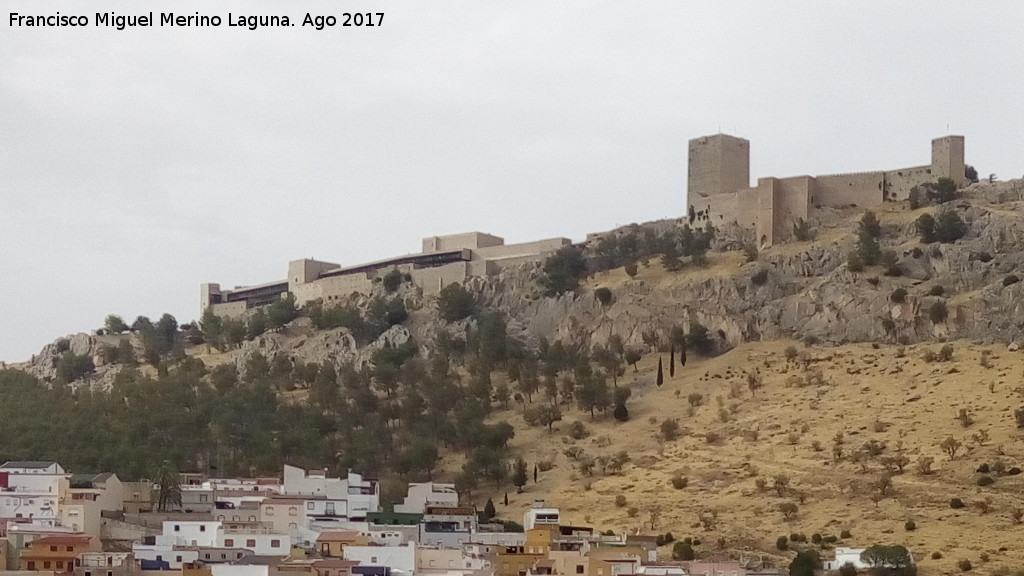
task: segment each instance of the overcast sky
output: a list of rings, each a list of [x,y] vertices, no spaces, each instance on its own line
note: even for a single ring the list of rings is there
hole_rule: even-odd
[[[58,336],[98,328],[107,314],[154,317],[169,311],[182,323],[198,317],[200,282],[218,282],[225,287],[284,279],[288,260],[311,256],[347,265],[419,250],[422,236],[481,230],[513,242],[559,236],[582,240],[588,232],[685,214],[687,139],[721,131],[751,140],[751,177],[864,171],[927,164],[931,138],[950,133],[966,135],[967,162],[1005,179],[1024,174],[1024,2],[995,2],[729,2],[467,1],[426,2],[212,1],[92,1],[4,0],[0,9],[0,360],[22,361]],[[219,28],[11,28],[9,13],[46,14],[145,13],[151,10],[220,15],[226,22]],[[346,8],[385,13],[382,27],[315,30],[298,26],[306,12],[339,15]],[[227,13],[290,15],[297,26],[254,30],[226,26]]]

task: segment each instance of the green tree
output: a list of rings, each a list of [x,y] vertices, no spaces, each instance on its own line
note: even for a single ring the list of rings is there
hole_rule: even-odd
[[[879,238],[881,235],[881,227],[876,215],[872,210],[867,210],[863,215],[859,222],[858,231],[859,234],[865,234],[873,238]]]
[[[560,249],[548,258],[543,267],[543,276],[540,281],[548,296],[555,296],[575,289],[578,285],[579,280],[587,274],[587,268],[582,249],[577,246],[570,245]]]
[[[662,360],[659,356],[659,361],[656,379],[656,385],[659,387],[663,385],[664,381],[664,376],[663,369]]]
[[[935,225],[935,236],[938,241],[942,243],[952,243],[961,238],[967,233],[967,226],[957,212],[953,210],[946,210],[939,215]]]
[[[69,383],[79,379],[94,371],[95,367],[91,358],[88,354],[78,355],[69,350],[65,350],[60,356],[57,363],[56,370],[57,380],[62,383]]]
[[[382,284],[387,293],[393,293],[397,291],[403,280],[403,274],[396,269],[393,269],[383,276],[382,280]]]
[[[682,352],[681,361],[685,365],[685,351],[687,348],[695,350],[698,354],[707,355],[713,351],[713,343],[710,338],[708,328],[697,322],[691,322],[690,331],[687,335],[686,340],[686,346]]]
[[[121,334],[129,329],[129,327],[120,316],[111,314],[106,317],[104,324],[106,332],[110,334]]]
[[[454,322],[472,315],[475,311],[476,304],[473,295],[460,284],[453,283],[445,287],[440,291],[438,299],[439,312],[442,318],[448,322]]]
[[[637,364],[642,357],[641,353],[635,349],[630,349],[625,352],[624,358],[626,363],[634,367],[635,372],[638,372]]]
[[[493,519],[496,515],[495,506],[492,499],[488,498],[483,511],[481,521],[487,522]]]
[[[799,241],[804,242],[813,240],[815,236],[814,232],[809,223],[802,218],[800,218],[793,224],[793,236]],[[748,262],[752,260],[748,260]]]
[[[903,570],[912,566],[912,560],[909,552],[904,546],[898,545],[889,546],[876,544],[869,547],[862,552],[860,557],[861,561],[875,568],[886,568],[898,571]]]
[[[200,330],[205,341],[219,350],[224,350],[224,333],[222,319],[214,313],[212,307],[207,307],[203,312],[199,322]]]
[[[915,225],[919,235],[921,243],[928,244],[932,243],[936,241],[936,221],[932,215],[926,213],[918,217],[915,221]]]
[[[790,576],[814,576],[816,569],[820,567],[820,560],[816,550],[811,549],[809,550],[800,551],[791,563],[789,567],[789,572]]]
[[[864,230],[860,230],[859,236],[857,254],[863,265],[872,266],[878,263],[881,256],[881,249],[877,238]]]
[[[155,478],[157,493],[157,510],[162,512],[167,511],[170,506],[181,506],[182,501],[181,496],[181,490],[178,473],[170,464],[168,460],[164,460],[156,472]]]
[[[695,559],[695,551],[693,550],[692,543],[689,539],[675,542],[672,549],[672,556],[673,560],[682,561],[691,561]]]
[[[513,466],[512,481],[513,485],[517,488],[517,492],[521,493],[523,486],[525,486],[528,480],[528,471],[526,461],[521,457],[517,457]]]

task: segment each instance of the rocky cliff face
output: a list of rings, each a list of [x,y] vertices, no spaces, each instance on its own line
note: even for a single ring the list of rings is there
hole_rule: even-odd
[[[619,270],[599,273],[576,292],[552,298],[543,297],[537,287],[541,264],[525,264],[494,277],[471,279],[467,288],[478,294],[482,303],[505,314],[510,334],[534,345],[540,338],[584,345],[604,344],[615,333],[629,346],[650,350],[666,342],[669,329],[677,324],[687,328],[696,321],[708,328],[720,351],[747,341],[811,338],[826,344],[857,342],[909,343],[957,338],[1009,344],[1024,338],[1024,283],[1003,284],[1009,274],[1024,275],[1024,180],[1004,183],[973,185],[955,202],[933,210],[958,210],[968,225],[967,236],[953,244],[920,245],[914,223],[918,213],[909,213],[904,205],[887,205],[878,211],[883,227],[882,248],[896,251],[903,276],[886,277],[878,267],[855,273],[848,270],[846,256],[855,247],[858,211],[836,212],[817,224],[824,233],[816,242],[784,245],[763,252],[756,262],[746,263],[734,252],[713,252],[712,269],[667,273],[653,260],[634,279]],[[228,355],[241,372],[251,354],[258,352],[271,359],[280,354],[305,362],[368,363],[375,349],[412,340],[427,349],[441,330],[463,335],[472,320],[449,325],[440,320],[434,298],[424,298],[406,284],[397,295],[405,300],[411,317],[404,325],[393,327],[368,346],[361,347],[346,329],[315,331],[303,317],[280,331],[261,336]],[[105,386],[117,371],[103,366],[98,348],[110,338],[80,334],[58,340],[44,348],[25,369],[44,379],[55,378],[58,357],[65,350],[92,355]],[[745,241],[742,231],[722,229],[714,247],[735,250]],[[947,320],[934,323],[929,312],[935,302],[943,302],[949,310]],[[602,305],[593,293],[597,286],[609,287],[614,297],[609,305]],[[677,220],[652,223],[655,228],[681,225]],[[756,273],[766,272],[765,282],[754,282]],[[907,293],[902,299],[892,295],[899,287]],[[934,286],[942,286],[942,295],[932,295]],[[368,298],[360,298],[356,305],[365,306]]]

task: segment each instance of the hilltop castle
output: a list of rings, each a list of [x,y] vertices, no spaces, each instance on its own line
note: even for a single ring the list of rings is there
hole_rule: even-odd
[[[750,171],[749,166],[750,143],[745,139],[723,134],[718,134],[689,140],[688,202],[691,222],[709,222],[716,226],[732,222],[755,229],[759,245],[765,247],[789,238],[798,219],[809,219],[821,208],[871,207],[886,201],[906,201],[912,188],[944,178],[952,179],[958,188],[966,185],[963,136],[946,136],[932,140],[931,164],[885,171],[840,174],[820,176],[768,177],[758,178],[756,186],[749,186]]]

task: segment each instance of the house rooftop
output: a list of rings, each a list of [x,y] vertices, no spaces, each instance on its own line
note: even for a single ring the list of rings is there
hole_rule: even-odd
[[[346,542],[353,541],[360,535],[355,531],[324,531],[319,534],[317,540],[318,542],[333,541],[342,541]]]
[[[32,544],[47,545],[74,545],[87,544],[91,541],[91,536],[49,536],[34,540],[31,542]]]
[[[8,461],[1,465],[0,464],[0,469],[42,469],[54,466],[57,462],[49,461]]]

